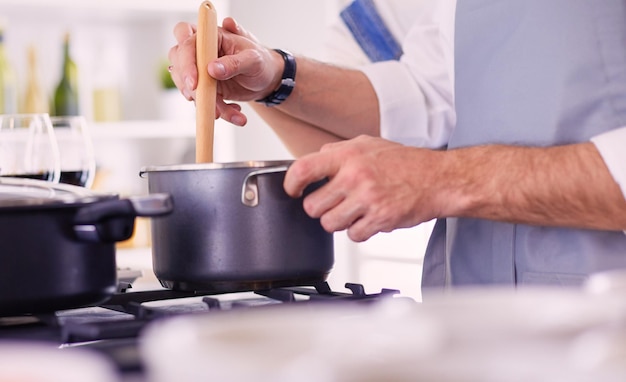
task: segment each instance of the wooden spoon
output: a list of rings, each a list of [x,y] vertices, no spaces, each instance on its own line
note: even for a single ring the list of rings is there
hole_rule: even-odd
[[[197,31],[196,50],[196,55],[198,75],[198,85],[196,91],[196,163],[203,163],[213,162],[213,151],[216,93],[216,80],[209,75],[207,71],[208,63],[217,58],[217,21],[216,10],[212,3],[208,1],[204,1],[200,6],[199,11]]]

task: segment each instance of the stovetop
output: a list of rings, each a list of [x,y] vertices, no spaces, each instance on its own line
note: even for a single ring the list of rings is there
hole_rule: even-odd
[[[36,340],[52,344],[53,354],[82,350],[113,366],[115,377],[97,382],[161,382],[174,380],[283,381],[324,381],[391,380],[398,381],[437,380],[518,381],[523,380],[622,381],[626,371],[623,360],[626,338],[626,305],[623,292],[601,295],[588,293],[575,289],[530,288],[516,290],[477,288],[429,296],[429,304],[419,304],[389,288],[367,294],[362,284],[345,284],[345,291],[334,291],[326,282],[310,287],[293,287],[225,294],[210,294],[151,288],[142,290],[122,281],[118,293],[100,305],[33,316],[0,317],[0,373],[10,365],[6,355],[17,351],[4,340]],[[20,368],[35,368],[50,357],[36,357],[23,350]],[[233,379],[233,371],[244,377]],[[197,373],[191,377],[184,372]]]
[[[32,340],[53,343],[61,348],[82,347],[98,351],[114,362],[122,375],[141,375],[144,367],[138,349],[138,340],[141,333],[150,323],[176,316],[204,313],[219,314],[226,311],[267,308],[287,304],[309,305],[316,304],[366,304],[397,295],[400,291],[392,289],[383,289],[377,293],[366,293],[362,284],[345,283],[346,292],[333,291],[327,282],[320,283],[312,287],[289,287],[258,291],[221,294],[213,294],[162,289],[133,291],[131,282],[120,281],[118,292],[105,302],[95,306],[59,311],[47,314],[12,317],[0,317],[0,340]]]

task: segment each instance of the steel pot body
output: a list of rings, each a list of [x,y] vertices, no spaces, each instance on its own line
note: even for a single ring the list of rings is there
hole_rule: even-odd
[[[150,193],[166,193],[171,195],[176,205],[175,211],[168,217],[152,222],[153,264],[155,274],[164,287],[180,290],[227,291],[257,290],[281,286],[312,285],[324,281],[332,268],[334,260],[333,235],[324,230],[317,219],[309,218],[302,206],[302,198],[295,199],[288,196],[283,189],[283,180],[289,162],[239,162],[223,164],[213,163],[143,168],[142,175],[147,175]],[[306,190],[305,195],[311,192],[318,184]]]
[[[158,216],[172,211],[171,199],[165,195],[152,195],[138,198],[122,199],[113,194],[96,194],[80,187],[52,184],[47,182],[21,179],[0,178],[0,268],[2,272],[0,279],[0,316],[50,312],[58,310],[96,304],[105,300],[115,292],[117,287],[115,252],[115,243],[132,236],[135,216]]]

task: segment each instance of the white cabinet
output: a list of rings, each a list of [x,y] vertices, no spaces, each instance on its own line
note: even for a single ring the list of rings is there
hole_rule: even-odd
[[[106,12],[117,11],[126,14],[130,12],[194,12],[201,2],[195,0],[178,0],[174,1],[164,0],[100,0],[2,0],[1,5],[5,7],[23,8],[22,10],[31,13],[36,12],[36,9],[51,10],[60,10],[65,13],[69,11],[85,11],[90,13],[86,16],[91,17],[96,13],[101,11]],[[220,0],[212,3],[217,6],[222,6]]]
[[[192,103],[185,101],[182,96],[172,98],[161,86],[160,78],[162,67],[167,64],[168,49],[176,43],[172,33],[174,25],[181,20],[195,22],[200,1],[196,0],[18,0],[0,0],[0,21],[5,31],[5,42],[7,53],[17,72],[22,97],[26,80],[26,53],[29,46],[35,46],[38,57],[38,73],[42,88],[51,99],[61,74],[63,37],[68,32],[71,38],[71,54],[78,67],[80,107],[81,112],[90,122],[98,163],[100,185],[103,189],[125,193],[136,193],[146,190],[145,182],[137,176],[142,165],[178,163],[188,157],[189,148],[193,149],[195,111]],[[115,90],[121,106],[121,115],[119,119],[103,122],[94,121],[94,93],[103,78],[108,81],[107,86]],[[220,15],[228,15],[227,0],[213,0]],[[232,152],[231,138],[226,136],[221,151]]]
[[[93,115],[93,92],[97,85],[96,81],[104,76],[118,88],[122,105],[122,120],[146,120],[159,119],[162,115],[159,95],[160,91],[159,68],[167,58],[168,49],[175,43],[172,33],[173,26],[180,20],[194,21],[200,2],[187,0],[168,1],[162,0],[151,1],[49,0],[0,0],[0,19],[5,28],[5,41],[11,60],[17,69],[20,85],[24,86],[26,73],[26,50],[29,45],[34,45],[38,53],[40,78],[45,91],[51,95],[61,73],[61,52],[63,37],[68,32],[71,37],[71,53],[79,68],[79,88],[81,112],[90,120]],[[220,10],[225,2],[218,1],[215,6]]]

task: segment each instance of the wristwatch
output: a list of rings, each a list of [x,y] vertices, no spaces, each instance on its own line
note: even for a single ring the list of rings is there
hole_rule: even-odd
[[[284,63],[284,68],[280,85],[277,90],[274,91],[264,98],[255,101],[264,104],[269,107],[275,106],[281,104],[292,92],[295,86],[296,66],[296,61],[294,56],[289,52],[279,49],[273,49],[283,57]]]

